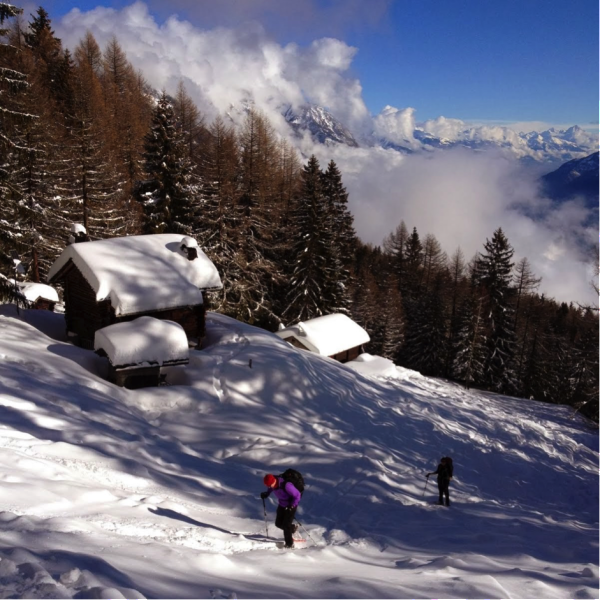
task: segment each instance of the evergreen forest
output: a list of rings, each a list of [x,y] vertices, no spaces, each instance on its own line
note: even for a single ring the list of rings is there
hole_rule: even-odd
[[[466,258],[459,248],[448,255],[433,235],[400,222],[379,247],[363,243],[356,234],[341,173],[334,161],[321,165],[314,155],[303,160],[289,142],[279,137],[263,113],[250,107],[240,128],[224,115],[207,122],[181,84],[172,96],[154,90],[128,60],[116,37],[102,49],[88,31],[71,54],[55,35],[48,13],[41,7],[26,21],[19,8],[0,2],[0,273],[13,278],[15,255],[26,265],[25,279],[43,282],[50,266],[67,244],[72,223],[83,224],[90,239],[149,233],[177,233],[194,236],[222,275],[223,291],[209,295],[209,308],[268,330],[334,312],[346,313],[367,330],[372,340],[365,350],[427,375],[446,378],[467,386],[569,406],[598,421],[598,309],[558,302],[537,292],[540,284],[526,257],[517,261],[512,247],[501,227],[490,233],[475,257]],[[8,299],[13,288],[5,282],[1,291]]]

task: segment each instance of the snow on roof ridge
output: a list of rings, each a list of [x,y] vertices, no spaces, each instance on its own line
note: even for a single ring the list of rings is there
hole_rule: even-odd
[[[17,284],[23,294],[27,300],[34,302],[41,298],[53,302],[59,302],[58,292],[52,287],[46,284],[35,282],[21,282]]]
[[[163,310],[179,307],[203,304],[202,289],[217,289],[223,287],[216,267],[198,246],[196,259],[191,262],[181,250],[182,235],[178,234],[152,234],[147,235],[119,237],[73,244],[66,248],[52,266],[48,275],[48,281],[52,281],[71,259],[95,292],[97,302],[109,298],[117,316],[153,310]]]

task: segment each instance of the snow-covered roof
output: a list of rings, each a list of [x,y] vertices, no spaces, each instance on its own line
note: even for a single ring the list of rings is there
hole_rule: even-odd
[[[59,302],[58,292],[52,287],[46,284],[31,282],[19,282],[17,285],[22,293],[28,301],[34,302],[41,298],[53,302]]]
[[[334,313],[299,323],[295,325],[279,330],[276,334],[283,339],[295,337],[311,351],[326,356],[330,356],[369,342],[370,338],[366,331],[344,314]]]
[[[160,366],[176,362],[180,363],[189,361],[189,350],[187,336],[182,326],[172,321],[162,320],[147,316],[143,316],[132,321],[117,323],[98,330],[95,334],[94,350],[103,350],[114,367],[138,366],[144,363],[154,366]]]
[[[150,235],[121,237],[73,244],[66,248],[52,266],[47,279],[52,282],[71,259],[94,290],[98,302],[109,298],[117,316],[133,314],[151,310],[164,310],[177,307],[201,304],[203,300],[201,289],[221,288],[222,284],[216,268],[203,251],[198,248],[196,259],[190,261],[181,247],[183,239],[190,240],[176,234],[156,234]]]

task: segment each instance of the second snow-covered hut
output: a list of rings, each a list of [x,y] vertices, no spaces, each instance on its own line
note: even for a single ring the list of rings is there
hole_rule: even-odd
[[[360,326],[345,315],[340,313],[334,313],[298,323],[298,324],[277,331],[276,335],[296,347],[337,360],[343,363],[354,359],[363,352],[363,345],[371,341],[368,333]]]

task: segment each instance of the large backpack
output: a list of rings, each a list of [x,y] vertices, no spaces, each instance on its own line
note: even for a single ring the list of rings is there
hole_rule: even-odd
[[[304,491],[305,487],[305,483],[302,474],[298,471],[289,467],[287,470],[282,473],[279,477],[282,477],[286,483],[291,482],[302,495]]]
[[[447,459],[446,460],[446,464],[448,468],[449,476],[452,477],[453,477],[453,462],[451,457],[447,456],[443,458]]]

